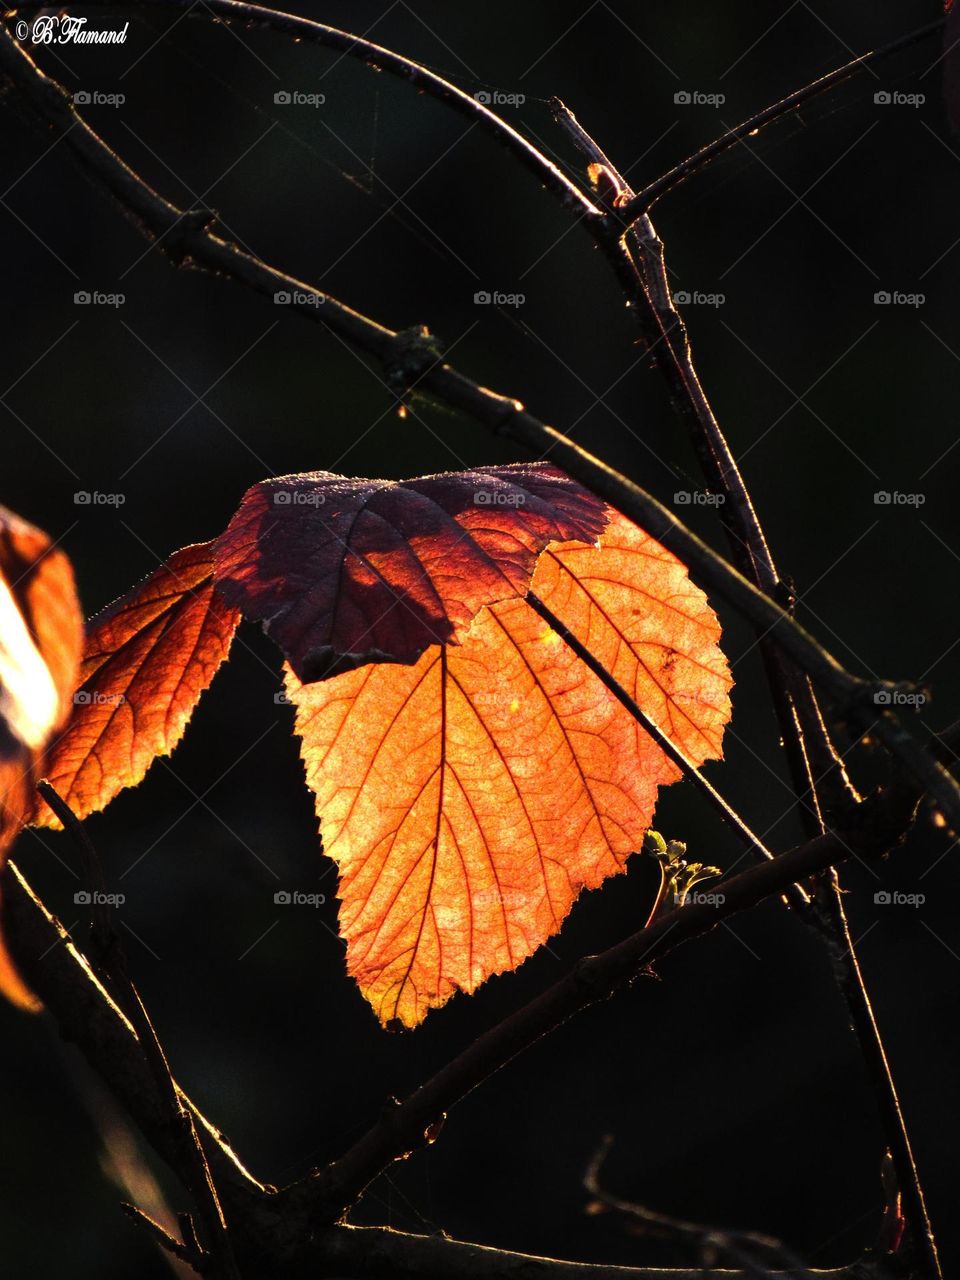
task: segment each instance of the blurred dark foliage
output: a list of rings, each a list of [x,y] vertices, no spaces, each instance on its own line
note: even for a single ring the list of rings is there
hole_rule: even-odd
[[[666,199],[656,212],[676,288],[726,299],[687,311],[702,377],[738,456],[781,565],[797,582],[801,615],[856,671],[929,682],[936,696],[922,718],[936,728],[957,716],[957,406],[960,393],[957,220],[960,146],[946,126],[934,37],[782,123]],[[231,233],[267,259],[396,328],[426,322],[466,372],[523,402],[664,498],[700,488],[695,460],[607,271],[584,233],[489,138],[404,84],[321,50],[156,9],[134,11],[123,48],[40,50],[41,64],[71,89],[125,94],[124,106],[91,105],[87,118],[160,190],[178,202],[212,204]],[[249,484],[267,475],[318,468],[392,478],[519,457],[458,414],[427,403],[401,421],[371,361],[288,311],[207,275],[174,270],[7,94],[3,97],[4,502],[55,534],[72,556],[89,613],[119,594],[177,546],[217,534]],[[776,902],[664,961],[659,974],[548,1038],[455,1110],[437,1144],[381,1177],[354,1218],[586,1260],[685,1262],[678,1252],[636,1240],[612,1215],[588,1216],[582,1174],[604,1133],[616,1136],[605,1175],[618,1193],[678,1216],[779,1235],[814,1265],[850,1260],[879,1227],[882,1131],[822,950]],[[560,936],[518,972],[433,1015],[415,1035],[385,1036],[343,972],[331,867],[323,860],[271,645],[247,627],[175,756],[88,825],[124,904],[132,964],[181,1081],[262,1178],[282,1184],[338,1151],[374,1119],[386,1094],[402,1095],[483,1029],[562,974],[575,958],[632,932],[646,915],[653,873],[642,863],[579,904]],[[527,95],[504,113],[564,164],[583,169],[545,104],[559,93],[638,186],[752,111],[862,51],[937,17],[938,0],[765,5],[542,1],[457,5],[330,1],[300,11],[368,34],[441,70],[468,90]],[[888,865],[844,869],[853,928],[902,1094],[949,1272],[960,1251],[953,1208],[960,933],[953,840],[924,816],[907,849]],[[3,1276],[160,1277],[170,1272],[116,1208],[82,1066],[47,1022],[2,1009],[4,1094],[0,1227]],[[724,614],[738,685],[726,762],[710,774],[776,848],[800,839],[752,635]],[[26,833],[14,856],[51,906],[84,937],[69,839]],[[740,853],[695,793],[681,784],[663,798],[656,824],[703,860],[730,865]],[[328,893],[322,911],[274,906],[279,888]],[[860,745],[849,761],[865,785],[883,778],[884,762]],[[925,894],[923,907],[874,906],[879,889]],[[520,309],[475,306],[481,290],[525,294]],[[123,307],[75,306],[76,290],[125,294]],[[326,94],[323,107],[274,104],[277,91]],[[925,294],[924,306],[874,305],[877,291]],[[674,104],[679,90],[726,95],[721,107]],[[74,504],[77,490],[124,494],[123,506]],[[879,490],[924,495],[924,505],[874,504]],[[721,547],[711,512],[687,507],[692,522]],[[920,106],[874,101],[880,93],[926,95]]]

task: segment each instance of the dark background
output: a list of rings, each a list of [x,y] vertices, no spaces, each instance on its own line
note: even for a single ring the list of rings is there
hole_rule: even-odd
[[[782,568],[797,579],[803,619],[858,673],[929,681],[935,696],[923,722],[937,728],[958,717],[956,439],[960,344],[956,307],[960,145],[943,118],[936,38],[898,56],[765,134],[664,201],[656,213],[677,288],[726,296],[686,312],[701,374],[747,478]],[[168,198],[214,205],[231,232],[272,262],[395,328],[427,322],[464,371],[525,404],[664,498],[700,487],[692,453],[607,271],[584,232],[489,138],[399,82],[316,48],[166,13],[134,13],[124,47],[38,51],[39,62],[71,88],[126,94],[123,107],[88,107],[87,118]],[[392,478],[521,457],[454,412],[427,405],[400,421],[371,362],[322,330],[224,280],[172,268],[6,95],[3,100],[3,501],[63,540],[90,614],[154,568],[170,550],[221,531],[247,486],[267,475],[319,468]],[[630,1236],[613,1216],[588,1216],[581,1175],[605,1132],[616,1139],[605,1177],[620,1194],[690,1219],[778,1234],[813,1265],[847,1262],[877,1231],[882,1131],[822,950],[773,902],[663,962],[660,982],[646,981],[550,1037],[457,1108],[438,1143],[381,1177],[353,1218],[589,1261],[688,1261]],[[386,1036],[343,971],[330,867],[321,856],[287,708],[275,704],[280,657],[254,628],[245,628],[175,756],[88,824],[124,904],[131,960],[181,1082],[262,1179],[283,1184],[344,1147],[374,1119],[386,1094],[403,1095],[479,1032],[564,973],[573,960],[636,929],[649,906],[653,875],[642,863],[578,904],[559,937],[520,970],[437,1012],[414,1034]],[[776,5],[536,1],[460,5],[352,2],[303,4],[302,11],[417,56],[466,88],[527,95],[505,115],[564,164],[583,169],[543,101],[558,93],[639,185],[725,128],[840,62],[938,16],[937,0]],[[125,1141],[79,1061],[47,1021],[3,1009],[0,1273],[6,1276],[161,1277],[170,1271],[121,1214],[102,1160],[103,1134]],[[960,930],[952,840],[928,818],[892,864],[843,870],[855,935],[901,1091],[949,1274],[958,1266],[954,1167]],[[776,848],[800,838],[751,634],[722,609],[737,685],[726,762],[709,773]],[[64,836],[24,834],[14,856],[50,906],[84,937],[72,846]],[[702,859],[730,865],[737,849],[696,794],[681,783],[662,799],[656,825]],[[323,911],[274,907],[277,887],[328,893]],[[482,289],[526,294],[516,312],[473,305]],[[878,888],[925,894],[920,908],[873,905]],[[79,289],[125,294],[122,308],[74,306]],[[274,105],[279,89],[326,94],[323,108]],[[925,294],[923,307],[873,305],[876,290]],[[850,759],[862,782],[881,776],[881,763],[861,746]],[[680,89],[726,95],[722,107],[674,105]],[[124,494],[123,507],[75,505],[76,490]],[[875,506],[876,490],[923,494],[924,505]],[[926,95],[921,106],[875,104],[878,89]],[[693,523],[721,547],[710,513],[694,510]],[[91,26],[117,21],[91,8]]]

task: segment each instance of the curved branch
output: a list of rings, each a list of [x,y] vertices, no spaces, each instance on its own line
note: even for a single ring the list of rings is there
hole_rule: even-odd
[[[355,1280],[381,1280],[385,1275],[394,1280],[532,1280],[753,1280],[757,1270],[611,1266],[566,1261],[515,1253],[454,1240],[444,1236],[420,1236],[384,1228],[342,1226],[318,1237],[318,1252],[338,1264],[343,1274],[349,1274]],[[849,1267],[803,1272],[805,1280],[867,1280],[873,1274],[880,1280],[880,1272],[873,1273],[859,1263]],[[795,1280],[798,1271],[771,1270],[764,1273],[771,1280]]]

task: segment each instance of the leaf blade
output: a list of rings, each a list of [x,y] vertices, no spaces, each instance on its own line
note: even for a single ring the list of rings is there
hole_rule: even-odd
[[[297,707],[297,731],[328,854],[339,864],[340,932],[347,942],[348,967],[382,1023],[413,1026],[458,990],[471,991],[492,974],[513,969],[559,928],[580,892],[619,872],[651,823],[658,787],[676,779],[677,770],[604,687],[523,600],[514,599],[480,611],[459,646],[433,646],[412,666],[371,666],[304,686],[288,671],[288,694]],[[697,763],[720,754],[723,723],[729,718],[729,671],[717,644],[720,625],[678,561],[634,527],[615,516],[598,549],[565,542],[543,553],[532,587],[580,638],[599,649],[649,713],[674,705],[683,747]],[[646,633],[631,598],[664,593],[655,620],[660,639]],[[596,586],[617,577],[627,601],[611,602],[610,591]],[[701,686],[695,701],[681,706],[672,699],[689,696],[692,678]],[[616,624],[600,625],[603,606],[614,611]],[[635,645],[630,659],[614,651]]]
[[[139,783],[156,757],[170,754],[179,742],[199,698],[226,657],[240,614],[218,598],[213,579],[212,543],[191,545],[174,553],[165,564],[94,618],[88,627],[73,716],[51,748],[47,774],[51,782],[80,819],[103,808],[123,789]],[[57,828],[60,821],[44,806],[36,806],[33,823]]]

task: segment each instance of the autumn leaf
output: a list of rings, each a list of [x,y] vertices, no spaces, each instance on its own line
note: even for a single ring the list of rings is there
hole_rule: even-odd
[[[82,642],[82,620],[68,557],[52,546],[48,535],[0,507],[0,869],[5,863],[8,850],[32,803],[34,782],[43,770],[47,743],[69,714]],[[0,937],[0,992],[22,1008],[37,1008],[39,1004],[20,978]]]
[[[430,645],[457,640],[482,606],[525,592],[540,551],[552,540],[596,541],[606,521],[604,504],[556,469],[542,464],[517,464],[396,481],[352,479],[320,471],[268,480],[251,487],[217,547],[217,582],[222,594],[248,618],[261,620],[301,680],[308,683],[370,662],[415,662]]]
[[[89,623],[72,719],[50,750],[48,778],[79,818],[104,807],[122,788],[139,783],[156,756],[169,754],[178,743],[197,702],[228,653],[240,614],[220,598],[214,587],[211,543],[188,546],[174,553],[166,563]],[[33,819],[39,825],[59,827],[60,823],[46,806],[38,806]]]
[[[340,930],[347,943],[348,968],[383,1024],[413,1026],[458,989],[471,992],[490,975],[512,969],[557,931],[579,893],[620,872],[650,826],[659,786],[675,780],[679,772],[599,680],[520,597],[482,609],[457,645],[431,645],[414,665],[369,665],[308,686],[287,672],[309,785],[315,793],[325,851],[339,864]],[[570,541],[550,545],[540,558],[531,587],[616,678],[694,763],[720,756],[731,682],[715,614],[676,558],[620,515],[613,514],[598,547]]]

